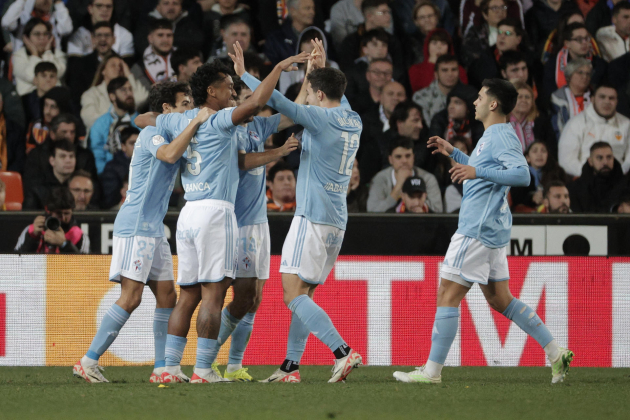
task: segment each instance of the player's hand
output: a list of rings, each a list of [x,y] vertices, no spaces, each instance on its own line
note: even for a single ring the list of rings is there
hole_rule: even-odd
[[[298,148],[299,144],[299,142],[297,138],[296,138],[294,134],[292,134],[287,140],[284,145],[280,147],[281,152],[282,156],[286,156]]]
[[[234,70],[236,74],[240,77],[247,71],[245,67],[243,50],[238,41],[237,40],[233,46],[235,52],[234,54],[228,53],[229,57],[231,58],[234,63]]]
[[[33,234],[36,235],[40,235],[44,229],[45,225],[46,216],[44,216],[40,215],[35,218],[33,224]]]
[[[288,72],[293,71],[297,71],[298,67],[293,65],[293,64],[306,62],[310,58],[310,53],[303,52],[295,56],[290,57],[280,62],[277,66],[282,69],[282,71]]]
[[[193,122],[199,125],[203,124],[207,121],[209,117],[217,113],[218,112],[208,107],[202,107],[196,117],[193,120]]]
[[[476,171],[474,167],[468,165],[464,165],[457,162],[449,171],[451,175],[451,179],[453,183],[461,184],[466,180],[476,179]]]
[[[311,57],[309,59],[309,65],[311,71],[315,69],[322,68],[326,67],[326,52],[323,45],[323,42],[317,38],[313,39],[315,40],[311,40],[314,49],[311,53]],[[307,68],[307,73],[311,73],[308,70]]]
[[[62,246],[66,239],[65,234],[62,229],[59,229],[54,231],[50,230],[46,230],[44,233],[44,240],[47,244],[55,246]]]
[[[427,145],[427,148],[432,148],[436,149],[432,151],[432,154],[440,153],[447,157],[451,155],[454,151],[454,147],[447,141],[438,136],[434,136],[429,138]]]

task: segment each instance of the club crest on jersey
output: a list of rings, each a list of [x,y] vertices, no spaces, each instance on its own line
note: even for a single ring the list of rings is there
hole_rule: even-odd
[[[135,273],[139,273],[141,271],[142,267],[142,260],[138,259],[139,260],[134,261],[134,271]]]
[[[615,135],[615,138],[619,141],[621,141],[623,137],[621,132],[620,131],[616,131],[614,135]]]
[[[485,144],[485,142],[478,145],[477,153],[477,156],[479,156],[482,151],[483,147]]]
[[[160,135],[156,135],[152,137],[152,144],[156,146],[165,142],[165,139]]]
[[[251,265],[251,261],[247,256],[242,260],[243,264],[245,270],[248,270]]]
[[[260,138],[258,134],[257,133],[253,131],[248,131],[250,138],[251,139],[256,142],[260,142]]]

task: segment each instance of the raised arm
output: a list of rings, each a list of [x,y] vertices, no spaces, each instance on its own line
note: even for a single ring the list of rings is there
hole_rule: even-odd
[[[257,167],[262,166],[286,156],[293,151],[296,150],[299,144],[298,140],[292,134],[282,147],[259,153],[245,153],[244,151],[240,151],[238,157],[239,169],[244,170],[249,170]]]
[[[156,153],[157,159],[172,164],[178,161],[184,153],[190,142],[200,125],[207,121],[210,116],[217,112],[206,107],[201,109],[197,115],[188,125],[173,141],[166,145],[159,148]]]

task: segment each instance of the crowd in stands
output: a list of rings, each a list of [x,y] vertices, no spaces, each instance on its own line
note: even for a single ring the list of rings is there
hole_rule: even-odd
[[[363,122],[363,129],[348,191],[349,212],[432,213],[458,213],[464,186],[450,182],[451,159],[430,153],[425,144],[430,136],[441,136],[466,154],[472,154],[485,128],[475,119],[474,101],[484,78],[500,77],[513,83],[520,96],[507,122],[513,126],[531,170],[531,186],[511,189],[508,199],[513,212],[566,213],[571,212],[630,213],[630,3],[626,0],[91,0],[0,0],[2,35],[0,91],[0,170],[21,172],[25,210],[43,210],[54,192],[61,194],[54,206],[70,206],[65,187],[73,197],[72,211],[117,210],[125,198],[129,166],[139,131],[133,118],[148,109],[147,98],[153,84],[168,80],[187,81],[202,63],[220,59],[232,66],[228,56],[237,40],[244,49],[247,71],[262,79],[271,66],[296,53],[312,50],[311,39],[322,39],[328,52],[327,65],[341,69],[347,75],[346,97]],[[299,166],[299,150],[267,167],[268,211],[294,211],[296,176]],[[296,97],[304,77],[304,68],[282,75],[277,88],[291,100]],[[278,147],[293,133],[299,138],[300,126],[267,138],[266,148]],[[182,206],[182,188],[175,186],[171,207]],[[0,184],[0,208],[4,208],[4,184]],[[23,246],[44,246],[31,237]],[[260,113],[266,117],[276,111],[266,108]],[[41,232],[39,218],[34,231]]]

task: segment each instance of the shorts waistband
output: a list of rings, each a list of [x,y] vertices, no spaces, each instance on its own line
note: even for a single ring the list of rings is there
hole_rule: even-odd
[[[203,199],[201,200],[187,201],[185,206],[198,207],[223,207],[231,209],[233,212],[234,208],[234,204],[223,200],[207,199]]]

